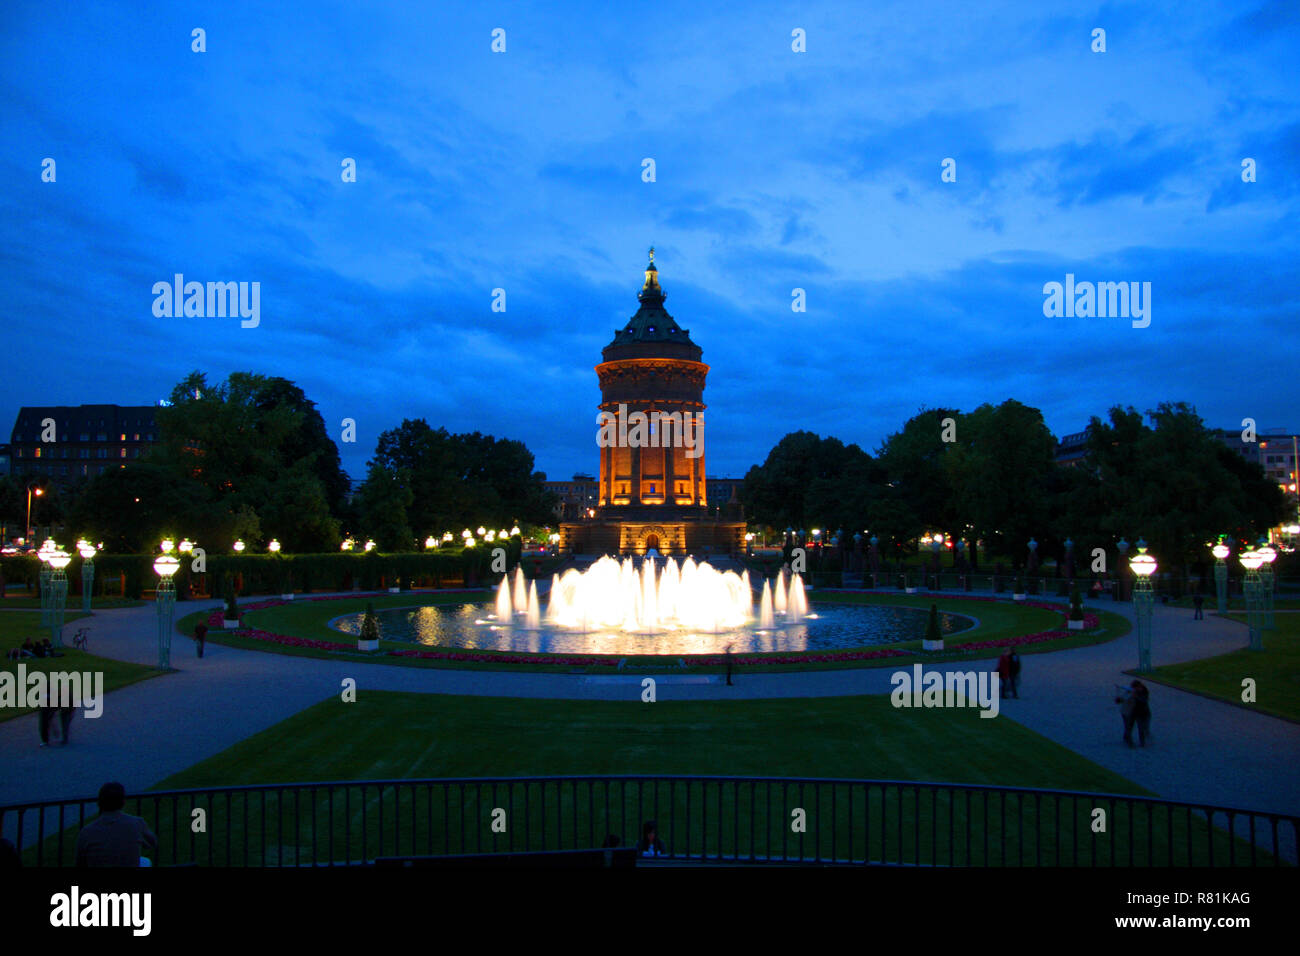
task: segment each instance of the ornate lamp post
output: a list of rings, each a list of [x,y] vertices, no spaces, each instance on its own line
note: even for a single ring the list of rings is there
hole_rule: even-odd
[[[1240,555],[1239,559],[1246,571],[1244,586],[1246,600],[1249,638],[1249,650],[1263,651],[1262,636],[1261,581],[1259,570],[1265,559],[1256,551],[1251,550]]]
[[[243,552],[246,547],[245,543],[241,540],[237,540],[233,543],[232,548],[237,554]]]
[[[154,562],[153,567],[159,578],[156,590],[156,607],[158,618],[158,665],[160,670],[170,670],[170,651],[174,608],[176,596],[173,576],[179,568],[179,560],[170,554],[162,554]]]
[[[1227,589],[1228,569],[1226,561],[1230,554],[1230,548],[1221,541],[1211,549],[1216,561],[1214,572],[1215,576],[1218,612],[1221,616],[1227,614]]]
[[[78,542],[78,551],[83,560],[82,567],[82,592],[83,596],[82,607],[83,612],[89,614],[91,610],[94,575],[94,567],[93,560],[96,554],[96,548],[84,539]]]
[[[37,556],[41,563],[40,573],[41,617],[41,627],[50,627],[51,604],[50,583],[51,585],[52,570],[49,563],[49,558],[56,549],[52,540],[47,539],[38,551]]]
[[[48,564],[52,569],[51,582],[50,626],[53,646],[63,647],[62,632],[68,585],[65,569],[72,557],[59,548],[49,553]]]
[[[942,535],[936,533],[931,540],[931,549],[934,567],[934,589],[937,591],[941,590],[940,573],[940,552],[942,545]]]
[[[1276,550],[1269,544],[1264,544],[1256,549],[1263,562],[1260,567],[1261,590],[1260,594],[1261,602],[1261,615],[1263,619],[1263,628],[1271,630],[1276,630],[1274,610],[1274,575],[1272,566],[1277,556]]]
[[[1154,596],[1150,579],[1157,567],[1155,559],[1146,554],[1146,545],[1139,539],[1138,549],[1139,553],[1129,562],[1136,579],[1133,598],[1137,631],[1139,659],[1138,671],[1144,673],[1151,671],[1152,612]]]

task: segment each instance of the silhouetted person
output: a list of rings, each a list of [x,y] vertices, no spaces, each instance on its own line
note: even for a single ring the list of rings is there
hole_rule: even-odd
[[[1018,686],[1021,669],[1021,659],[1017,652],[1012,647],[1008,651],[1008,655],[1010,679],[1010,686],[1012,697],[1018,699]]]
[[[1010,650],[1003,652],[997,662],[996,669],[999,679],[999,684],[1000,698],[1007,698],[1012,679],[1011,672]]]
[[[1199,592],[1194,596],[1193,600],[1195,611],[1194,616],[1194,620],[1199,620],[1203,619],[1203,611],[1204,597]]]
[[[1123,739],[1127,747],[1133,747],[1132,730],[1136,724],[1139,735],[1139,745],[1144,747],[1149,730],[1151,715],[1149,703],[1149,690],[1141,681],[1134,679],[1128,688],[1120,687],[1115,701],[1120,704],[1124,728]]]
[[[643,823],[643,836],[636,848],[638,855],[644,857],[658,857],[667,855],[666,845],[658,838],[656,821],[650,820]]]
[[[83,828],[77,838],[75,859],[77,867],[138,867],[142,865],[141,856],[143,850],[157,850],[158,839],[143,819],[123,812],[125,793],[123,785],[116,782],[108,782],[101,787],[98,796],[99,816]]]
[[[205,640],[208,627],[203,623],[196,624],[194,633],[197,649],[197,656],[201,659],[204,655]]]
[[[728,644],[725,651],[726,673],[726,684],[733,687],[733,682],[732,677],[733,673],[732,652],[733,644]]]
[[[38,728],[40,739],[40,747],[45,747],[49,745],[50,741],[50,728],[53,720],[59,712],[59,708],[55,706],[47,704],[39,708],[38,715]]]

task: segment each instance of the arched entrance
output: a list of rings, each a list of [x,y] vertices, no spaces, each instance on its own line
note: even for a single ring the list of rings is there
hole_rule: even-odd
[[[647,553],[652,550],[661,553],[659,536],[654,533],[649,533],[645,539],[645,549]]]

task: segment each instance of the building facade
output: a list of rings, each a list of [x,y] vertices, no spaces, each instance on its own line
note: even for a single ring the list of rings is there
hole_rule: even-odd
[[[636,313],[603,350],[601,363],[595,367],[601,392],[598,428],[599,468],[595,481],[597,502],[582,519],[561,523],[561,551],[582,554],[657,554],[667,555],[737,553],[743,550],[745,525],[733,501],[722,513],[711,512],[705,460],[703,394],[709,367],[702,362],[702,349],[665,309],[652,249]]]
[[[73,406],[24,406],[19,411],[11,434],[9,463],[12,474],[46,479],[58,485],[99,474],[110,468],[122,467],[144,454],[158,439],[154,406],[123,406],[107,404]]]

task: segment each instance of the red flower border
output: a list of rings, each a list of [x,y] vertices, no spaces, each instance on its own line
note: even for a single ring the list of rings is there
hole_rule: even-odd
[[[385,651],[386,656],[478,663],[535,664],[569,666],[618,666],[618,657],[609,655],[597,656],[553,654],[519,654],[460,651],[402,649]],[[762,654],[746,657],[738,655],[732,659],[735,665],[770,664],[828,663],[915,656],[916,651],[903,651],[892,648],[832,652],[808,652],[789,654]],[[254,628],[239,628],[240,636],[285,646],[341,652],[348,646],[341,642],[302,638]],[[1047,642],[1072,636],[1070,631],[1057,628],[1022,636],[957,644],[952,650],[968,651],[983,650]],[[1008,603],[1052,611],[1068,617],[1069,609],[1065,606],[1043,602],[1010,602],[987,596],[958,596],[935,592],[919,592],[913,596],[921,598],[936,597],[949,600],[996,603]],[[727,655],[683,655],[694,665],[721,666],[728,662]],[[359,594],[306,597],[302,601],[336,601],[366,597],[389,596],[389,592],[371,592]],[[241,613],[295,603],[281,599],[271,599],[240,606]],[[208,619],[209,629],[223,629],[222,609],[214,609]],[[1084,613],[1084,630],[1098,627],[1099,619],[1095,614]],[[481,593],[481,588],[461,591],[441,591],[440,594]],[[861,593],[822,589],[820,593]]]

